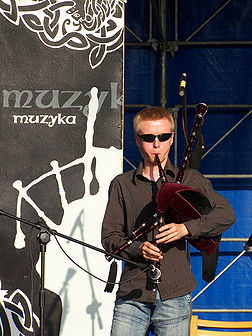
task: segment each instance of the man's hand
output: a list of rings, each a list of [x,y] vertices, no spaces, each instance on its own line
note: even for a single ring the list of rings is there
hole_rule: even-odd
[[[168,223],[170,224],[166,224],[159,228],[159,232],[156,236],[156,243],[159,244],[163,244],[172,242],[180,239],[181,238],[190,234],[187,228],[184,224]],[[162,252],[157,246],[147,241],[145,241],[139,248],[139,255],[141,255],[146,259],[152,260],[154,261],[158,261],[163,259]]]
[[[170,224],[166,224],[159,228],[159,232],[156,236],[156,243],[158,244],[165,243],[169,243],[178,240],[183,237],[189,235],[189,232],[187,228],[184,224],[168,223]]]
[[[163,259],[162,253],[158,247],[147,241],[145,241],[139,248],[139,255],[141,255],[146,259],[152,260],[154,261],[158,261],[162,259]]]

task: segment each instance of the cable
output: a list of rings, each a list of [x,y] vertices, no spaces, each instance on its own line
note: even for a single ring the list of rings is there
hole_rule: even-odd
[[[147,271],[150,267],[148,266],[144,269],[138,273],[134,276],[123,281],[115,282],[109,282],[103,279],[102,279],[88,271],[81,266],[77,263],[68,255],[59,242],[56,235],[52,232],[53,235],[57,243],[62,251],[68,259],[72,262],[79,268],[89,275],[102,282],[107,284],[116,285],[130,281],[135,278],[139,276],[141,274]]]

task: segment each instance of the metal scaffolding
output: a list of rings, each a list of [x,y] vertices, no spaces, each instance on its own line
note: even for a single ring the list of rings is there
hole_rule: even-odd
[[[173,58],[179,50],[179,48],[196,47],[198,48],[203,47],[231,47],[252,46],[252,41],[192,41],[192,38],[216,17],[232,0],[228,0],[212,14],[192,33],[183,41],[179,41],[178,30],[178,0],[174,0],[174,38],[171,42],[167,40],[167,14],[168,0],[149,0],[149,25],[148,30],[149,32],[147,41],[143,41],[140,37],[127,27],[127,21],[126,24],[126,29],[136,41],[134,42],[125,42],[125,48],[136,48],[138,49],[149,48],[160,54],[160,106],[167,108],[167,87],[166,83],[167,77],[167,57],[169,53]],[[208,105],[209,108],[214,109],[229,109],[238,108],[244,110],[248,109],[249,111],[225,134],[204,154],[202,158],[206,156],[223,140],[237,127],[247,118],[252,114],[252,102],[251,104],[237,105],[232,104]],[[207,175],[208,178],[251,178],[252,174],[248,174],[230,175],[222,174],[220,175]],[[147,101],[146,104],[129,104],[125,103],[125,113],[129,109],[140,109],[150,105]],[[175,122],[175,129],[177,129],[177,123],[178,113],[182,106],[180,105],[175,105],[174,107],[168,108],[174,116]],[[177,165],[177,132],[175,132],[174,143],[174,164]],[[153,27],[154,23],[157,27],[158,35],[159,39],[153,35]],[[196,106],[190,105],[186,105],[186,109],[194,108]],[[133,166],[129,161],[125,158],[129,164]]]
[[[148,20],[149,26],[148,28],[149,32],[147,41],[143,41],[140,37],[127,27],[127,20],[126,23],[126,30],[135,40],[135,42],[125,42],[125,48],[144,49],[148,48],[159,54],[160,58],[160,105],[171,111],[174,116],[175,122],[175,129],[177,129],[177,121],[179,110],[184,107],[181,105],[176,105],[172,107],[167,107],[167,87],[166,83],[167,77],[167,58],[169,55],[174,58],[181,48],[205,48],[203,47],[212,48],[230,47],[234,48],[243,46],[248,47],[252,46],[252,41],[193,41],[192,38],[216,17],[232,0],[228,0],[206,19],[204,23],[199,26],[192,34],[182,41],[179,40],[178,31],[178,0],[174,0],[174,36],[173,40],[167,41],[167,12],[168,0],[149,0],[149,16]],[[233,105],[229,104],[223,105],[208,105],[212,109],[241,109],[243,112],[247,110],[240,120],[209,149],[203,156],[203,158],[206,156],[236,128],[252,114],[252,103],[245,105]],[[209,179],[226,178],[235,178],[239,179],[246,178],[251,178],[252,174],[241,174],[237,175],[229,174],[223,174],[219,175],[205,175]],[[196,309],[192,312],[252,312],[252,309]],[[138,110],[144,107],[150,106],[149,101],[144,104],[137,104],[139,103],[129,104],[125,103],[125,111],[134,109]],[[177,132],[175,132],[174,145],[174,162],[177,166]],[[236,241],[246,241],[248,238],[222,238],[223,242]],[[153,27],[154,23],[158,33],[158,38],[153,35]],[[125,161],[134,168],[136,167],[124,156]],[[196,107],[188,104],[186,108],[190,109]],[[243,251],[242,255],[249,251]]]

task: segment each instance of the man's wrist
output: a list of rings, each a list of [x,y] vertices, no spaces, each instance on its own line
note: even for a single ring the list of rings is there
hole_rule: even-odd
[[[184,223],[185,233],[184,237],[187,238],[191,237],[191,234],[189,230],[185,224]]]

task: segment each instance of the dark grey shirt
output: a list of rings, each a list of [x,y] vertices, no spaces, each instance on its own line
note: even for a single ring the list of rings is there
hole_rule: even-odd
[[[109,191],[109,198],[102,226],[102,245],[107,251],[112,252],[122,245],[126,238],[130,236],[133,229],[141,225],[152,217],[156,212],[156,194],[161,185],[161,181],[154,182],[149,180],[142,175],[143,166],[142,161],[137,169],[117,176],[111,183]],[[228,201],[213,189],[211,182],[202,176],[197,170],[191,169],[186,169],[181,183],[195,189],[205,195],[213,208],[208,214],[196,219],[185,222],[192,238],[198,237],[203,235],[208,236],[214,236],[222,233],[230,227],[235,221],[235,217],[234,212]],[[161,281],[158,285],[158,289],[163,300],[180,296],[190,293],[196,286],[196,281],[191,271],[187,258],[185,248],[185,238],[179,240],[168,244],[161,244],[164,258],[161,262],[160,267],[162,274]],[[117,293],[117,297],[135,300],[143,302],[154,302],[157,294],[153,290],[153,285],[146,272],[141,272],[139,268],[126,263],[122,273],[121,280]],[[144,259],[138,255],[138,250],[143,241],[152,241],[158,231],[153,231],[142,237],[140,241],[136,241],[121,253],[122,256],[138,262]],[[165,171],[168,182],[174,182],[178,169],[173,167],[168,159]]]

